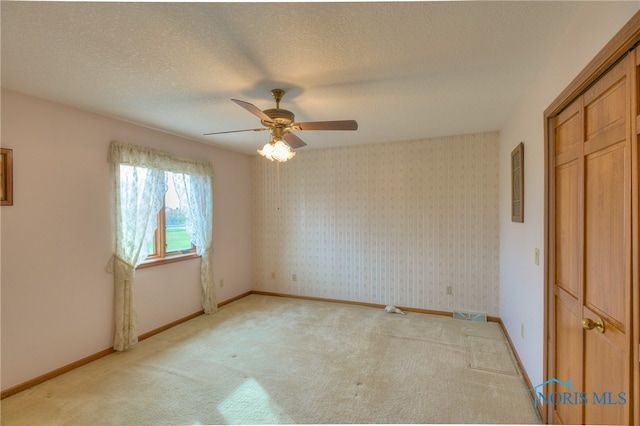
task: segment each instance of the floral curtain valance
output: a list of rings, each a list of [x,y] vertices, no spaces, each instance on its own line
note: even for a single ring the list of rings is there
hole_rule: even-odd
[[[198,176],[208,176],[213,177],[213,167],[210,162],[201,160],[194,160],[181,158],[159,150],[127,144],[116,141],[112,141],[110,146],[108,158],[110,162],[118,164],[125,164],[152,169],[181,173]]]

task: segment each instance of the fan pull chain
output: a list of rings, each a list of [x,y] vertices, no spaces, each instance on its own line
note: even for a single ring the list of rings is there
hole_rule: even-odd
[[[276,162],[277,172],[277,179],[276,198],[276,205],[278,212],[280,209],[280,162]]]
[[[281,220],[282,220],[280,212],[280,162],[276,162],[276,210],[277,208],[276,217],[276,236],[277,240],[276,253],[276,259],[280,259],[280,254],[282,242],[281,227]]]

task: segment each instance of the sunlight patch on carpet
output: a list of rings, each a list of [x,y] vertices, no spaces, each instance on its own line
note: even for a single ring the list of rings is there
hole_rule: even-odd
[[[291,423],[291,420],[286,417],[279,414],[283,411],[272,402],[268,394],[264,389],[256,380],[249,378],[218,405],[218,410],[225,419],[227,424],[274,424]]]
[[[470,364],[470,368],[480,370],[516,376],[518,372],[506,342],[499,340],[476,336],[466,335],[467,351]]]

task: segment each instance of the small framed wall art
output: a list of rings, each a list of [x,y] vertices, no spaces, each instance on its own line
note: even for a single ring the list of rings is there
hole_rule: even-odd
[[[512,221],[523,223],[524,221],[524,143],[520,142],[516,148],[511,152],[511,179],[512,213]]]
[[[0,148],[0,206],[9,206],[13,205],[13,153],[11,149]]]

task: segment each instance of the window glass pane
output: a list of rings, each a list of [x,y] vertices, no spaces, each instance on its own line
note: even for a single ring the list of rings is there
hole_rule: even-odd
[[[172,172],[167,172],[166,175],[168,189],[165,198],[166,252],[187,251],[192,249],[192,244],[190,235],[186,232],[186,216],[180,211],[178,197],[173,182]]]
[[[138,206],[146,202],[143,196],[144,190],[144,184],[148,173],[148,169],[143,167],[133,166],[126,164],[119,164],[119,171],[120,175],[119,178],[120,192],[127,197],[137,197]],[[155,254],[154,236],[152,236],[146,243],[147,254]]]
[[[155,237],[152,237],[151,239],[147,241],[147,251],[148,255],[151,255],[156,254],[155,251]]]

